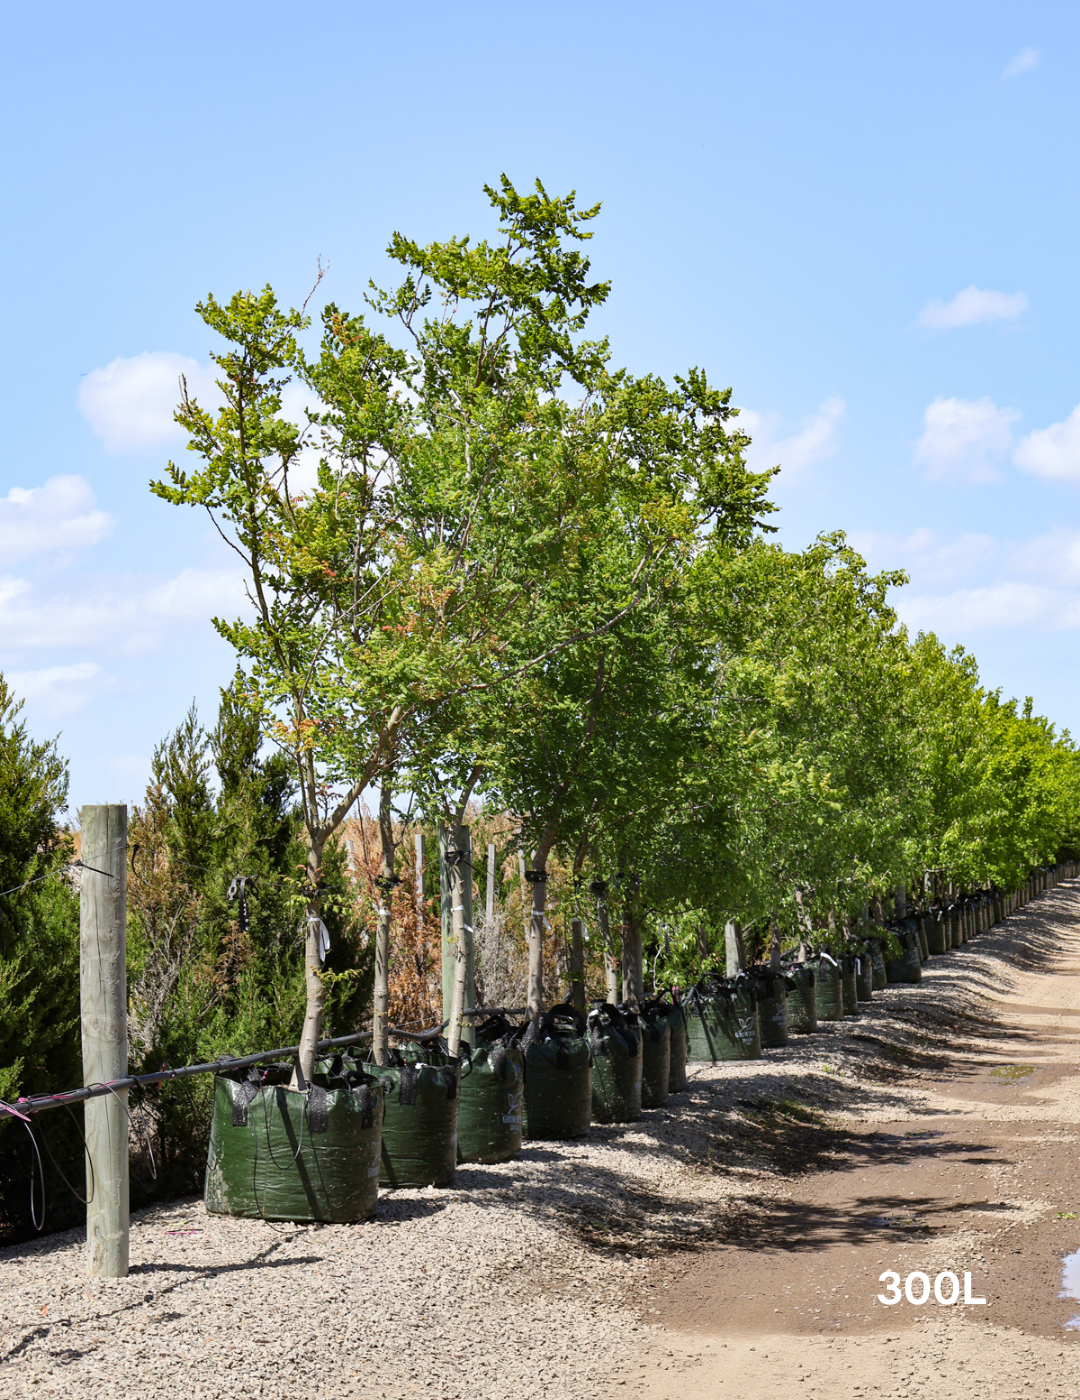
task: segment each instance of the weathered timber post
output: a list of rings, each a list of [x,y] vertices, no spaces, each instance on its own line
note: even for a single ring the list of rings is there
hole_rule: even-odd
[[[570,990],[572,1005],[584,1017],[586,1008],[583,935],[583,926],[580,918],[576,917],[571,920]]]
[[[80,985],[82,1053],[84,1085],[109,1083],[127,1076],[126,969],[126,899],[127,805],[101,805],[82,808],[80,915]],[[129,1265],[129,1191],[127,1090],[87,1100],[84,1106],[84,1127],[87,1155],[87,1238],[89,1274],[110,1277],[127,1277]]]

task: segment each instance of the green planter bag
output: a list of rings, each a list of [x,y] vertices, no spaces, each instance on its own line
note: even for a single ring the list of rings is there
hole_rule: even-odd
[[[906,932],[898,935],[904,950],[902,957],[887,962],[886,967],[889,983],[894,984],[907,984],[919,982],[923,976],[919,954],[917,935]]]
[[[856,958],[856,990],[858,1002],[868,1001],[872,999],[873,983],[873,970],[872,959],[868,948],[864,948]]]
[[[959,905],[955,904],[950,907],[949,915],[951,935],[951,948],[957,949],[963,946],[964,940],[962,913]]]
[[[818,1021],[840,1021],[843,1016],[843,992],[840,967],[836,960],[823,951],[812,964],[817,978],[817,1011]]]
[[[529,1024],[520,1043],[525,1054],[524,1138],[529,1139],[562,1140],[583,1137],[591,1125],[592,1096],[592,1059],[584,1021],[573,1008],[564,1004],[553,1008],[542,1016],[538,1025]]]
[[[752,979],[743,976],[731,981],[724,979],[705,979],[690,991],[684,1004],[687,1026],[687,1057],[689,1061],[728,1061],[762,1058],[762,1048],[755,987]]]
[[[592,1082],[592,1120],[598,1123],[627,1122],[642,1116],[642,1071],[641,1034],[623,1010],[607,1003],[598,1003],[589,1011],[587,1022],[593,1061]]]
[[[786,969],[789,981],[787,1005],[787,1029],[789,1034],[807,1034],[815,1032],[818,1028],[816,983],[817,979],[814,967],[807,963],[798,963]]]
[[[951,949],[951,929],[944,913],[941,909],[933,909],[926,917],[925,924],[928,950],[931,955],[942,955]]]
[[[349,1223],[372,1218],[376,1209],[385,1088],[377,1078],[350,1067],[336,1074],[315,1073],[307,1094],[288,1089],[293,1067],[285,1064],[216,1075],[204,1198],[207,1212],[275,1220]]]
[[[639,1027],[641,1032],[642,1068],[641,1104],[643,1108],[656,1108],[665,1105],[670,1091],[672,1036],[668,1008],[659,1006],[654,1002],[647,1002],[642,1007],[639,1016]]]
[[[917,929],[919,941],[921,961],[925,963],[930,955],[929,944],[927,930],[927,916],[919,915],[916,920]]]
[[[463,1060],[460,1079],[457,1136],[457,1162],[492,1164],[511,1160],[520,1154],[523,1132],[524,1054],[515,1040],[515,1028],[499,1016],[477,1025],[477,1045],[469,1054],[463,1045]]]
[[[843,954],[839,960],[840,968],[842,1008],[844,1015],[856,1015],[858,1010],[857,975],[856,966],[857,960],[853,955]]]
[[[365,1066],[370,1072],[390,1081],[383,1127],[380,1185],[387,1187],[445,1186],[453,1180],[457,1163],[457,1139],[461,1061],[433,1045],[417,1045],[389,1052],[394,1063],[386,1067]]]
[[[769,968],[754,968],[749,971],[757,985],[757,1004],[761,1043],[764,1048],[782,1048],[788,1044],[789,993],[792,985],[783,974],[774,974]]]

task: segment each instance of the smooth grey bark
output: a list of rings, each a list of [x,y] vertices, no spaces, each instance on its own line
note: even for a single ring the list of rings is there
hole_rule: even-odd
[[[372,1046],[374,1062],[383,1067],[388,1063],[389,989],[389,959],[393,882],[395,858],[391,808],[392,798],[392,775],[386,774],[383,779],[380,790],[379,825],[381,855],[380,876],[378,881],[379,901],[375,948],[373,1039]]]
[[[724,935],[725,939],[725,954],[726,976],[733,977],[745,969],[745,950],[743,941],[741,924],[736,921],[727,921],[725,925]]]
[[[570,990],[572,1003],[581,1015],[585,1016],[586,994],[584,964],[583,927],[581,918],[575,917],[571,922]]]
[[[616,1004],[618,1000],[618,963],[612,943],[607,898],[607,887],[604,881],[596,881],[593,887],[597,902],[597,917],[602,941],[605,972],[605,992],[607,1003]]]

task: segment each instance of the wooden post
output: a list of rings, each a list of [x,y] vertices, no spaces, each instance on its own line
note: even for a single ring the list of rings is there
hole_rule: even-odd
[[[80,984],[82,1052],[84,1085],[112,1082],[127,1076],[126,905],[127,814],[126,805],[101,805],[82,808],[80,915]],[[127,1277],[129,1264],[129,1192],[127,1090],[91,1099],[84,1104],[84,1127],[87,1155],[87,1238],[89,1274],[107,1277]]]
[[[570,967],[571,1001],[580,1014],[584,1017],[586,1003],[585,988],[583,933],[583,926],[580,918],[574,917],[571,922],[571,950]]]
[[[487,850],[487,881],[485,895],[485,924],[491,930],[494,926],[495,898],[496,848],[495,843],[489,843]]]
[[[734,977],[745,969],[745,953],[742,935],[741,924],[736,921],[728,921],[725,925],[725,939],[726,973],[727,977]]]

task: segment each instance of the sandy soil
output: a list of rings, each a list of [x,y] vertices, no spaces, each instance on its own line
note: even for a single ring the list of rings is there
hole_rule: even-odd
[[[0,1251],[0,1396],[153,1397],[421,1397],[427,1400],[645,1396],[666,1400],[800,1393],[815,1397],[1080,1396],[1080,1332],[1066,1328],[1080,1304],[1059,1298],[1062,1256],[1080,1247],[1080,1065],[1080,880],[1044,895],[989,934],[927,966],[922,984],[878,993],[861,1014],[748,1064],[696,1067],[689,1090],[633,1125],[596,1128],[580,1143],[528,1145],[516,1163],[460,1170],[454,1189],[386,1193],[375,1221],[361,1226],[285,1227],[209,1216],[191,1199],[142,1213],[133,1221],[131,1276],[116,1282],[86,1279],[84,1237],[75,1231]],[[880,1305],[883,1270],[968,1273],[984,1305]]]

